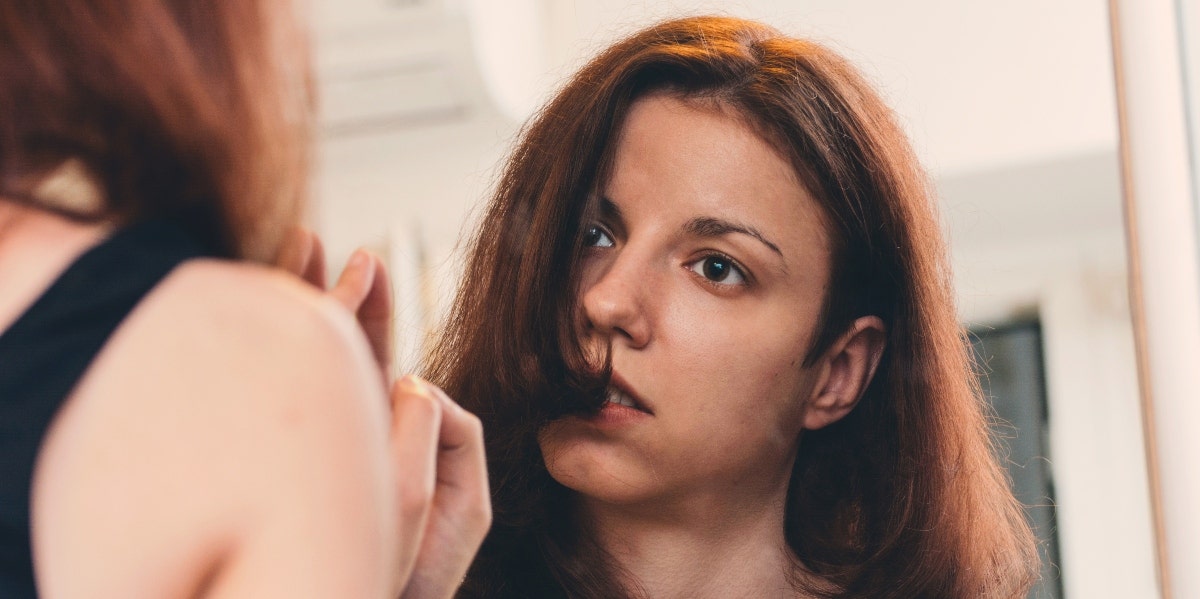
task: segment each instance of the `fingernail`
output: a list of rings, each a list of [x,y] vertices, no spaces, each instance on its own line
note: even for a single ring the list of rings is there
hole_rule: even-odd
[[[360,268],[365,266],[368,260],[368,257],[366,252],[360,249],[355,251],[350,260],[350,266],[356,268]]]

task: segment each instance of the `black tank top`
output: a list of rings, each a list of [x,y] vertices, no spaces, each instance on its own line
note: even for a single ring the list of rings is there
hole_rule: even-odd
[[[120,230],[82,255],[0,336],[0,599],[37,597],[31,555],[30,496],[33,471],[43,438],[57,412],[115,329],[150,290],[183,261],[208,254],[180,228],[163,221],[149,221]]]

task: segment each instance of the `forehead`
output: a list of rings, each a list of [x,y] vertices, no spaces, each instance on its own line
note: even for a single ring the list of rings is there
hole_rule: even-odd
[[[786,253],[812,253],[815,246],[823,251],[828,245],[822,208],[801,183],[791,163],[756,132],[736,110],[713,101],[681,99],[667,94],[654,94],[636,101],[631,107],[618,138],[613,171],[604,193],[626,213],[651,208],[657,214],[691,218],[702,216],[730,219],[750,224],[777,242]]]

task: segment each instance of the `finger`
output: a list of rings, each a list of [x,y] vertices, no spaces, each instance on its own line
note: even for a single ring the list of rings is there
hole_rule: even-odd
[[[327,286],[326,261],[324,248],[320,239],[315,233],[308,231],[311,241],[311,248],[305,270],[303,276],[305,280],[319,289],[324,290]]]
[[[399,538],[400,544],[398,564],[400,581],[408,581],[417,558],[435,495],[438,451],[437,441],[441,425],[442,408],[440,402],[407,376],[393,386],[391,397],[393,410],[391,444],[396,473]]]
[[[363,303],[370,293],[376,273],[373,263],[373,256],[367,251],[360,248],[352,254],[338,279],[329,291],[329,295],[340,303],[353,313],[357,314]]]
[[[440,390],[434,387],[443,403],[443,416],[440,428],[436,481],[436,509],[454,514],[459,521],[459,538],[469,547],[471,556],[479,549],[491,527],[493,516],[482,424],[477,417],[459,406]],[[468,560],[460,574],[465,574]]]
[[[370,343],[371,348],[380,367],[387,374],[390,370],[394,354],[393,316],[394,312],[394,298],[389,276],[382,260],[372,254],[371,259],[373,267],[372,283],[357,312],[357,318]]]
[[[393,312],[393,296],[387,272],[382,260],[366,250],[360,249],[355,252],[330,293],[332,297],[355,314],[368,340],[377,362],[385,375],[390,371],[393,353],[392,316]]]
[[[426,381],[417,379],[440,402],[442,416],[439,431],[437,473],[437,484],[441,487],[448,487],[461,492],[468,500],[488,502],[488,482],[482,426],[478,418],[460,406],[438,387]]]
[[[482,431],[479,420],[453,402],[441,389],[416,377],[406,377],[439,403],[442,415],[439,430],[439,447],[437,453],[437,481],[433,508],[421,555],[402,597],[452,597],[491,526],[492,516],[483,452]]]

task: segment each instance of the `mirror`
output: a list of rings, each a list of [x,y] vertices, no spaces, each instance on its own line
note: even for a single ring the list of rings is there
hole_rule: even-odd
[[[1180,24],[1181,52],[1183,66],[1181,70],[1185,89],[1184,93],[1188,103],[1187,107],[1188,119],[1191,126],[1190,139],[1200,141],[1200,3],[1195,0],[1176,0],[1178,20]],[[1192,182],[1200,181],[1200,151],[1192,148]],[[1200,192],[1196,192],[1197,209],[1200,213]],[[1194,188],[1198,185],[1193,183]]]
[[[850,59],[873,80],[905,124],[938,191],[952,250],[961,320],[972,332],[986,390],[1003,422],[996,427],[1009,451],[1011,473],[1043,544],[1043,581],[1032,596],[1078,598],[1157,597],[1151,515],[1128,298],[1112,55],[1106,5],[1089,1],[977,3],[867,0],[636,2],[629,0],[523,0],[501,3],[442,0],[322,0],[313,5],[323,110],[318,175],[310,216],[336,264],[361,244],[386,255],[396,276],[398,345],[402,369],[414,365],[419,345],[451,296],[457,271],[457,250],[524,118],[584,60],[616,38],[663,17],[711,11],[762,20],[788,33],[822,41]]]

